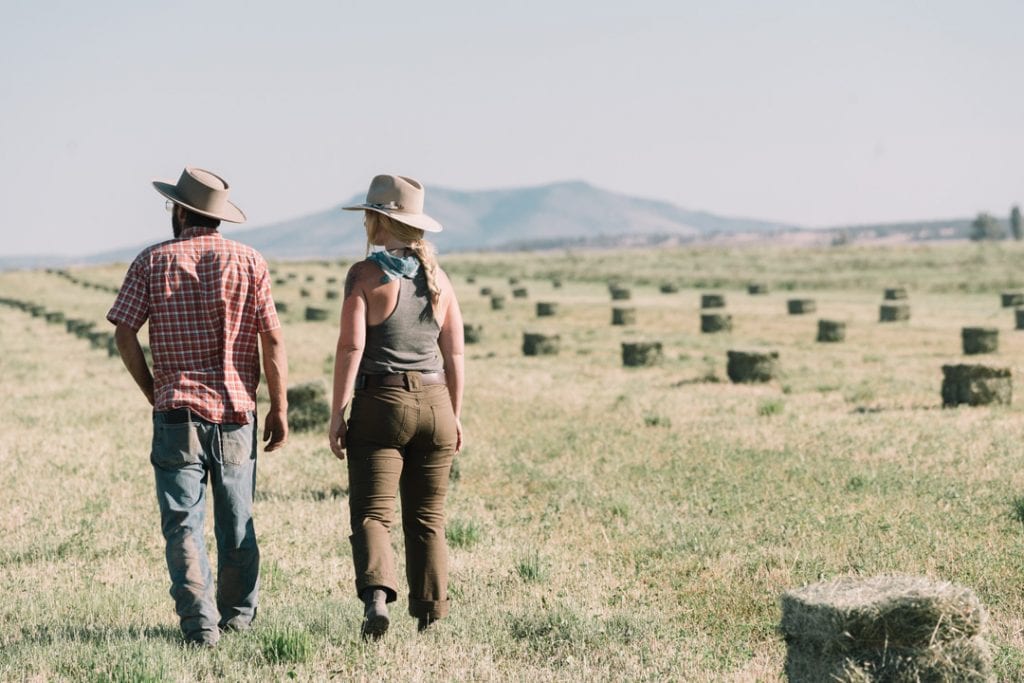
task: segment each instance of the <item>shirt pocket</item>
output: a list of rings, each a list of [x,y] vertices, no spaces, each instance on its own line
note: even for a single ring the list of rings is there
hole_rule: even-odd
[[[154,426],[154,430],[151,454],[151,462],[156,466],[167,469],[175,469],[200,462],[201,447],[196,423],[187,422],[183,423],[166,423],[156,422]]]
[[[229,465],[243,465],[255,457],[254,424],[221,424],[221,446],[223,463]]]

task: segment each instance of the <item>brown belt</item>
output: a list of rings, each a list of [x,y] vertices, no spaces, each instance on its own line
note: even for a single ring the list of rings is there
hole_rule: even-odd
[[[419,385],[441,385],[446,384],[446,377],[444,372],[432,372],[428,373],[411,372],[407,373],[387,374],[363,374],[356,377],[355,389],[369,389],[381,387],[399,387],[410,388],[418,382]]]

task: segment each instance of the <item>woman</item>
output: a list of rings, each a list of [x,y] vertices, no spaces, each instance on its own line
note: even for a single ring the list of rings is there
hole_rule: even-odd
[[[390,624],[387,604],[396,600],[398,587],[389,535],[395,508],[395,490],[401,491],[410,615],[417,617],[420,631],[449,613],[444,505],[452,459],[462,446],[461,408],[464,371],[463,319],[450,280],[437,264],[431,245],[424,240],[424,231],[440,233],[442,226],[423,212],[424,188],[415,180],[399,176],[381,175],[373,178],[364,204],[344,209],[363,210],[368,246],[383,247],[352,267],[347,275],[335,366],[330,446],[340,460],[348,450],[351,538],[357,593],[364,603],[363,637],[380,638]],[[353,406],[347,425],[343,415],[351,400]]]

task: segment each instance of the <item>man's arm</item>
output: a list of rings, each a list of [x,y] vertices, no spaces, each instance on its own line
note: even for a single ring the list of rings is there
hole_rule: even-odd
[[[118,323],[115,332],[115,342],[122,360],[132,377],[151,405],[154,405],[154,387],[153,378],[138,339],[136,330],[122,323]]]
[[[287,396],[286,392],[288,371],[285,347],[281,327],[260,333],[260,341],[263,353],[263,368],[267,381],[270,398],[270,407],[266,418],[263,439],[268,442],[264,450],[268,452],[273,451],[285,445],[288,433],[287,414]]]

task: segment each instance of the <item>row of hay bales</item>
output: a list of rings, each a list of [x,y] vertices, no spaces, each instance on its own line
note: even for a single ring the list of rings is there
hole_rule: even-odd
[[[1012,377],[1009,369],[967,364],[942,366],[943,378],[941,393],[944,406],[1002,404],[1009,404],[1012,399]],[[726,372],[733,383],[771,382],[779,377],[780,357],[776,350],[727,350]],[[621,342],[622,364],[626,367],[643,367],[659,364],[664,358],[663,344],[658,341]],[[717,293],[701,294],[701,310],[714,313],[702,313],[702,331],[731,329],[731,317],[724,313],[725,295]],[[998,347],[998,329],[969,327],[962,330],[963,352],[968,355],[995,351]],[[555,333],[523,332],[522,351],[525,356],[557,355],[561,348],[561,336]],[[845,339],[846,324],[840,321],[819,320],[818,342],[837,342]],[[612,324],[634,324],[635,308],[612,307]],[[483,340],[483,326],[467,322],[464,326],[464,336],[467,344],[477,344]],[[907,297],[905,288],[887,288],[883,295],[886,301],[898,301]],[[538,302],[538,316],[553,315],[557,310],[556,302]],[[800,300],[797,306],[791,305],[789,309],[814,310],[813,301]],[[481,295],[493,295],[491,288],[482,288]]]
[[[86,289],[93,289],[109,293],[117,294],[119,291],[119,287],[89,281],[82,279],[63,269],[49,268],[44,272],[63,278],[72,284],[80,286]]]
[[[92,348],[106,351],[109,356],[118,358],[119,354],[113,332],[96,329],[96,322],[78,318],[68,317],[64,312],[55,310],[47,310],[44,306],[30,302],[11,298],[0,298],[0,304],[21,310],[35,317],[42,318],[48,323],[63,326],[66,332],[80,338],[87,340]],[[143,346],[143,351],[148,361],[151,362],[151,352],[148,346]]]

